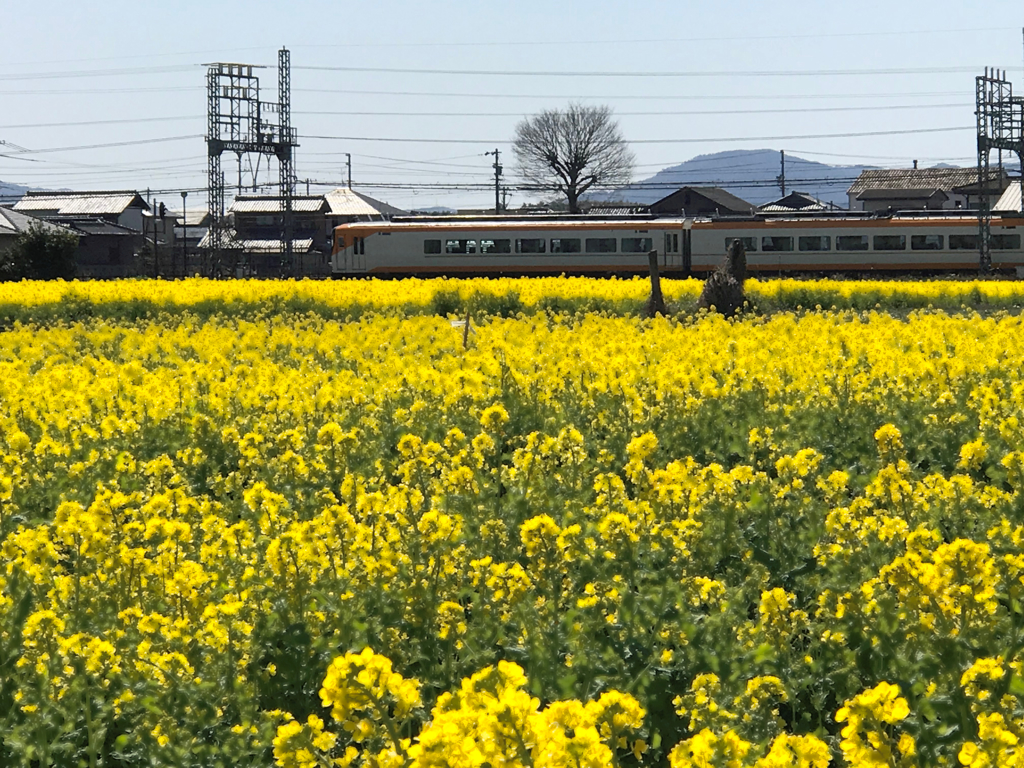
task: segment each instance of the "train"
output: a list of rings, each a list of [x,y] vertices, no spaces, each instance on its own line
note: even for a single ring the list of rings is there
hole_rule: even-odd
[[[837,216],[722,218],[690,218],[682,216],[620,216],[396,217],[391,220],[345,223],[334,229],[332,276],[447,276],[571,274],[598,275],[647,273],[650,252],[655,251],[661,271],[668,276],[704,275],[720,264],[728,244],[739,238],[746,246],[748,270],[755,275],[853,273],[931,273],[970,271],[979,268],[979,234],[978,213],[923,211],[876,216],[849,214]],[[1024,271],[1024,218],[1001,215],[991,218],[990,241],[992,269]]]

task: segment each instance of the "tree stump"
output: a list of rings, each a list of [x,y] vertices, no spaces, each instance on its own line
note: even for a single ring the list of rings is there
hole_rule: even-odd
[[[744,283],[746,276],[746,251],[742,240],[734,239],[729,245],[723,262],[706,281],[698,301],[698,308],[714,309],[724,315],[731,316],[741,309],[745,304]]]
[[[666,308],[661,288],[660,279],[660,275],[657,260],[657,251],[653,250],[648,253],[649,261],[649,269],[651,284],[651,293],[644,310],[644,317],[653,317],[659,314],[666,315]]]

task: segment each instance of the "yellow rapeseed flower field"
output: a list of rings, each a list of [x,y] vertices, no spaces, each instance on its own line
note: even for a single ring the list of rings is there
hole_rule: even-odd
[[[0,364],[0,764],[15,766],[538,766],[1024,766],[1024,321],[1006,311],[1022,298],[1014,283],[851,284],[825,281],[750,284],[755,303],[900,308],[779,311],[727,319],[702,314],[640,320],[644,282],[552,280],[352,282],[132,282],[4,285]],[[698,284],[675,281],[667,291],[670,301],[693,300]],[[451,322],[472,311],[472,334]],[[986,316],[957,307],[986,304]]]

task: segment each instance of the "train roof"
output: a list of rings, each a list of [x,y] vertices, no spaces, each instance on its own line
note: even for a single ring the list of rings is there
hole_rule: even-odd
[[[484,216],[422,216],[394,217],[389,220],[369,222],[352,222],[339,225],[336,229],[343,231],[445,231],[558,230],[647,229],[657,230],[682,228],[691,226],[701,229],[706,227],[769,228],[830,226],[851,227],[868,224],[879,226],[913,226],[916,222],[952,226],[977,223],[977,211],[957,210],[905,211],[882,215],[860,212],[809,212],[805,214],[739,216],[735,217],[697,217],[642,215],[607,216],[561,215],[504,216],[499,218]],[[1024,223],[1024,219],[996,211],[992,218],[995,223],[1006,219],[1010,224]]]

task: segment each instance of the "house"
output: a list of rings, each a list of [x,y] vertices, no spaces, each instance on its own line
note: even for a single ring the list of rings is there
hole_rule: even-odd
[[[184,240],[189,252],[194,252],[207,232],[209,227],[210,215],[208,210],[205,206],[198,210],[187,210],[185,214],[174,212],[174,231],[173,240],[179,248]]]
[[[328,224],[330,232],[336,226],[341,224],[362,221],[385,220],[397,215],[407,215],[408,212],[349,188],[338,188],[324,195],[328,205]]]
[[[707,187],[685,186],[649,206],[652,214],[696,216],[749,216],[755,212],[755,207],[749,203],[719,187]]]
[[[847,191],[850,211],[883,212],[905,210],[977,209],[979,196],[978,173],[976,168],[876,169],[863,171]],[[988,186],[990,204],[995,204],[1010,182],[1006,172],[993,170]]]
[[[28,214],[51,221],[69,218],[96,218],[141,232],[143,227],[143,213],[151,208],[137,191],[84,192],[43,192],[29,191],[12,207],[15,211]]]
[[[252,275],[268,276],[280,274],[285,254],[283,238],[284,228],[284,200],[277,196],[240,195],[235,198],[228,211],[229,217],[233,218],[233,230],[225,240],[226,247],[237,252]],[[293,269],[296,274],[314,276],[329,274],[330,235],[327,222],[328,204],[323,196],[293,196],[292,201],[292,254],[294,261]]]
[[[79,235],[79,245],[76,255],[76,276],[84,278],[121,278],[139,275],[139,258],[141,235],[139,231],[98,217],[67,217],[60,220],[62,225]]]
[[[777,200],[758,206],[758,213],[767,214],[777,214],[810,213],[834,210],[835,206],[802,192],[794,191]]]
[[[297,195],[292,198],[292,248],[294,263],[292,270],[298,276],[329,276],[334,227],[343,223],[386,219],[406,212],[348,188],[340,188],[323,195]],[[279,196],[238,195],[227,212],[229,227],[223,234],[222,244],[230,265],[235,265],[231,272],[264,276],[280,275],[283,269],[284,249],[282,238],[284,228],[283,201]],[[197,250],[210,247],[210,236],[205,232],[195,245]],[[207,229],[210,221],[204,220],[203,224]]]
[[[221,242],[228,270],[232,274],[260,276],[279,276],[286,268],[298,275],[314,276],[329,274],[330,240],[327,219],[328,206],[323,196],[293,196],[292,201],[292,239],[291,243],[293,266],[289,268],[284,264],[286,249],[282,238],[284,230],[284,201],[278,196],[254,195],[238,195],[227,211],[227,228],[223,230]],[[210,247],[209,216],[193,218],[190,214],[190,224],[201,224],[195,235],[202,235],[195,240],[192,232],[187,233],[196,252]],[[179,226],[175,229],[185,235],[184,228]]]
[[[0,207],[0,253],[5,252],[13,245],[21,234],[29,230],[33,225],[54,231],[67,231],[67,228],[51,224],[41,219],[6,208]]]
[[[82,192],[41,192],[29,191],[13,207],[13,211],[38,217],[52,223],[67,226],[80,235],[79,248],[76,257],[78,275],[84,277],[127,277],[139,274],[139,256],[145,248],[147,235],[153,226],[149,205],[136,191]]]

